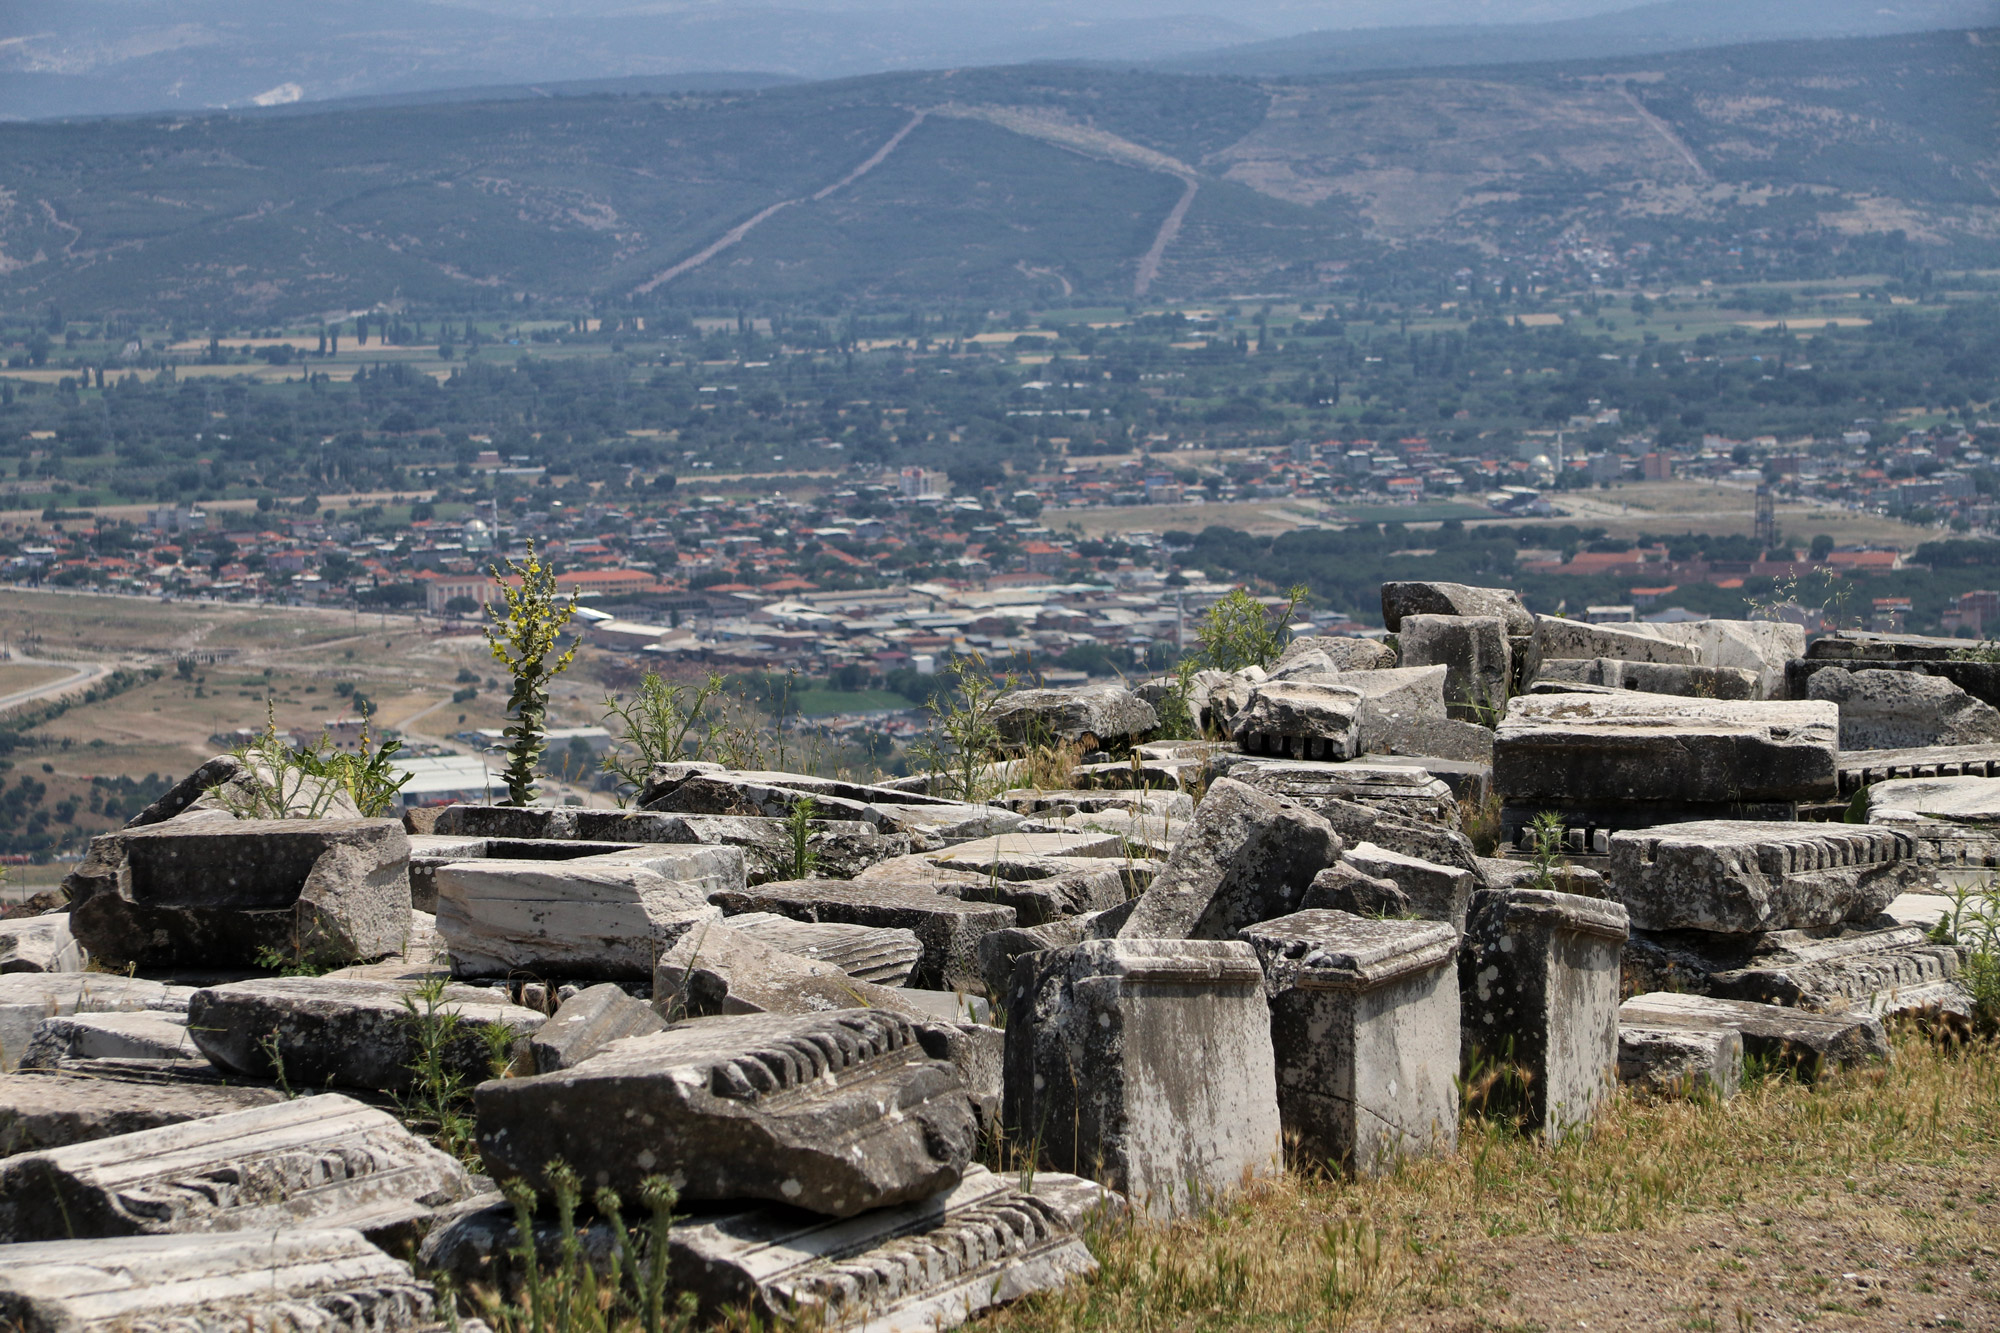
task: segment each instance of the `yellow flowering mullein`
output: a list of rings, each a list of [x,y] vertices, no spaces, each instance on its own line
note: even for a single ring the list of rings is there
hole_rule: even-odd
[[[557,642],[577,603],[574,593],[566,597],[558,591],[553,566],[539,559],[531,538],[525,562],[506,558],[504,568],[495,564],[490,570],[504,597],[505,611],[489,603],[486,609],[492,623],[485,629],[493,657],[510,671],[513,683],[508,705],[511,722],[502,732],[508,739],[505,779],[509,805],[526,806],[535,796],[534,775],[536,764],[546,747],[548,683],[574,662],[576,644],[556,654]]]

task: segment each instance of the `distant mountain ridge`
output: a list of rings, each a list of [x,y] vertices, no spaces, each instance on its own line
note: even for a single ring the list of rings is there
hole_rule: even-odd
[[[1441,301],[1471,273],[1609,275],[1838,274],[1891,264],[2000,265],[2000,30],[1744,46],[1564,63],[1268,79],[1050,65],[889,75],[754,90],[570,96],[0,126],[0,305],[243,317],[360,308],[401,299],[432,307],[588,301],[620,306],[761,301],[976,304],[1415,289]]]
[[[1056,60],[1265,75],[1608,56],[1782,37],[1868,35],[2000,22],[2000,0],[1682,0],[1633,8],[1630,0],[1512,0],[1499,24],[1486,0],[1043,0],[567,0],[561,4],[487,0],[0,0],[0,120],[204,110],[374,97],[416,101],[441,90],[510,89],[588,81],[743,73],[801,79]]]

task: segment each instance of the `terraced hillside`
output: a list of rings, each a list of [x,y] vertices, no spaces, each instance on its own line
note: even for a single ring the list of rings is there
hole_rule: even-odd
[[[1039,67],[888,76],[740,93],[568,98],[0,127],[0,302],[88,311],[282,313],[367,306],[394,298],[478,307],[517,298],[708,301],[763,297],[975,301],[1324,290],[1331,283],[1439,282],[1466,265],[1621,265],[1640,276],[1731,268],[1787,274],[1854,271],[1909,243],[1931,264],[1983,263],[2000,254],[1997,33],[1960,32],[1818,43],[1777,43],[1615,61],[1304,80],[1273,80]]]

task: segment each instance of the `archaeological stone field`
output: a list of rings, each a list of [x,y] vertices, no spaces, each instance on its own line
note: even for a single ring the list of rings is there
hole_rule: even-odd
[[[1455,1152],[1465,1116],[1500,1117],[1538,1145],[1584,1137],[1616,1098],[1673,1099],[1721,1116],[1749,1077],[1812,1081],[1890,1058],[1897,1024],[1975,1035],[1994,1021],[1961,923],[2000,867],[2000,666],[1956,641],[1853,632],[1816,639],[1781,621],[1593,624],[1534,615],[1509,591],[1416,581],[1382,587],[1386,638],[1275,638],[1256,665],[1073,688],[1007,688],[966,705],[952,763],[877,782],[664,759],[616,809],[529,803],[393,809],[277,771],[267,751],[217,755],[120,830],[98,837],[64,884],[0,918],[0,1323],[35,1333],[488,1329],[531,1307],[534,1328],[605,1327],[549,1308],[555,1289],[659,1328],[743,1318],[900,1333],[950,1328],[1015,1300],[1091,1284],[1106,1229],[1168,1226],[1293,1171],[1379,1177],[1410,1159]]]

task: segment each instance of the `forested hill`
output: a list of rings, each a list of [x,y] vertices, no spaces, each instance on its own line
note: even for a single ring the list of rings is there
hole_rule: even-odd
[[[1916,245],[1936,264],[2000,262],[2000,158],[1995,145],[1999,33],[1959,33],[1777,44],[1582,63],[1287,81],[1045,67],[898,75],[725,94],[576,98],[0,127],[0,302],[21,309],[49,301],[74,314],[149,311],[194,318],[346,310],[396,298],[469,307],[530,299],[651,303],[757,299],[1011,302],[1435,285],[1461,269],[1624,268],[1643,280],[1738,272],[1817,276],[1880,264],[1883,246]]]

